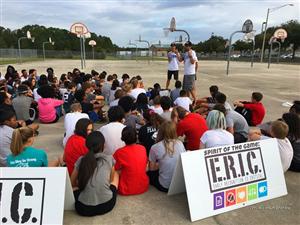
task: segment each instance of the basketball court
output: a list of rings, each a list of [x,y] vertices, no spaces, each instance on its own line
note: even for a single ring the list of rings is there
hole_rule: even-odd
[[[292,101],[300,98],[300,65],[274,64],[267,70],[267,64],[255,63],[253,69],[248,62],[231,62],[229,77],[226,73],[226,61],[199,61],[199,71],[197,75],[197,91],[198,97],[209,95],[208,89],[210,85],[218,85],[221,91],[228,95],[228,100],[231,104],[236,99],[249,99],[253,91],[261,91],[264,95],[263,103],[267,110],[265,121],[274,120],[280,117],[284,112],[289,111],[287,107],[282,106],[283,103]],[[143,195],[127,197],[118,196],[116,207],[107,215],[90,218],[79,217],[75,212],[65,212],[64,221],[65,225],[87,224],[190,224],[188,205],[185,194],[169,197],[151,187],[149,191]],[[291,225],[299,223],[300,194],[299,189],[300,177],[295,173],[288,171],[285,175],[289,195],[233,211],[192,223],[196,224],[207,224],[211,225],[218,224],[226,225],[233,224],[286,224]],[[136,75],[142,75],[146,87],[150,87],[157,82],[164,88],[167,75],[166,71],[167,65],[166,61],[156,61],[148,63],[147,61],[110,61],[106,60],[98,61],[87,60],[85,72],[90,72],[92,68],[99,72],[104,70],[110,73],[117,73],[120,78],[123,73],[127,73],[131,76]],[[62,118],[59,123],[48,125],[41,125],[40,134],[36,139],[35,148],[45,148],[51,160],[63,152],[62,141],[64,130]],[[47,67],[52,67],[59,78],[61,74],[72,70],[76,67],[80,68],[80,60],[51,60],[45,61],[12,65],[18,70],[36,68],[39,74],[45,73]],[[7,66],[0,66],[1,72],[5,72]],[[182,81],[183,75],[181,65],[179,77]],[[174,88],[174,80],[169,87]]]

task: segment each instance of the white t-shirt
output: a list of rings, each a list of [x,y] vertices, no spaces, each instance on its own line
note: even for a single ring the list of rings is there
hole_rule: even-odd
[[[196,74],[196,62],[193,64],[191,64],[190,59],[188,55],[188,53],[187,51],[184,55],[184,75],[192,75]],[[192,58],[197,61],[198,61],[196,54],[194,50],[192,50]]]
[[[110,103],[110,107],[117,106],[118,106],[119,99],[116,99],[111,102]]]
[[[278,139],[276,138],[278,143],[278,147],[279,149],[282,166],[284,172],[285,172],[289,169],[291,162],[293,158],[293,149],[291,144],[288,138],[282,139]]]
[[[229,132],[225,130],[219,129],[215,129],[217,130],[209,130],[204,133],[200,139],[201,141],[205,146],[205,148],[209,148],[221,146],[230,145],[234,144],[234,136]]]
[[[176,53],[175,53],[171,51],[171,52],[168,53],[168,59],[172,60],[168,63],[168,70],[171,71],[178,71],[179,69],[179,64]]]
[[[34,98],[35,102],[39,102],[38,101],[41,97],[37,92],[38,88],[34,88],[33,93]]]
[[[105,143],[103,152],[108,155],[113,155],[116,150],[120,148],[125,146],[125,144],[121,139],[122,130],[124,129],[125,125],[119,122],[112,122],[98,129],[103,135],[105,139]]]
[[[159,107],[151,106],[148,108],[152,110],[156,113],[159,114],[159,115],[163,113],[163,111],[162,107]]]
[[[67,113],[64,119],[65,135],[64,139],[63,140],[63,146],[65,147],[66,144],[70,136],[72,136],[74,133],[75,128],[76,124],[77,123],[79,119],[85,118],[89,119],[89,116],[85,113],[75,112],[71,112],[73,113]]]
[[[144,89],[140,88],[135,88],[134,90],[133,88],[129,94],[130,95],[136,99],[137,99],[137,98],[140,93],[145,93],[146,95],[146,91]]]
[[[190,107],[189,107],[192,103],[191,99],[188,97],[178,97],[174,102],[175,105],[180,106],[187,110],[188,111],[190,111]]]

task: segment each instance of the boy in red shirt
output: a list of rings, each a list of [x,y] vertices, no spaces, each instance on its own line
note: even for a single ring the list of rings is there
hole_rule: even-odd
[[[247,102],[239,100],[240,101],[235,101],[234,104],[236,107],[240,107],[250,111],[251,113],[251,120],[249,125],[252,126],[256,126],[262,123],[263,120],[265,115],[265,109],[261,101],[263,97],[262,93],[258,92],[253,92],[252,95],[251,102]]]
[[[177,122],[177,136],[181,136],[185,135],[186,137],[187,144],[186,145],[186,149],[189,150],[199,150],[200,148],[200,139],[202,136],[204,132],[208,130],[205,119],[200,115],[196,113],[191,113],[187,111],[182,107],[179,106],[174,108],[172,112],[172,119],[176,124]]]
[[[141,194],[147,191],[149,186],[149,179],[146,173],[147,164],[148,162],[146,150],[144,146],[136,144],[137,138],[135,129],[128,126],[123,129],[122,133],[121,140],[125,142],[126,146],[119,149],[115,152],[113,156],[116,161],[115,170],[119,172],[120,175],[118,191],[120,195],[130,195]]]

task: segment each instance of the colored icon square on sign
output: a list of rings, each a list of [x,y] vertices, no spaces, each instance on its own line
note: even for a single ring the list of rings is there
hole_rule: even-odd
[[[227,206],[231,206],[236,204],[236,190],[234,189],[233,189],[226,191],[225,196],[226,207]]]
[[[237,203],[241,203],[247,201],[247,190],[245,185],[244,187],[240,187],[236,189],[236,201]]]
[[[264,197],[268,195],[268,190],[267,181],[262,182],[258,183],[258,196],[259,198]]]
[[[257,198],[258,197],[257,188],[257,183],[249,185],[248,186],[248,200],[253,200]]]
[[[220,193],[215,193],[214,196],[214,210],[219,209],[224,207],[224,192],[218,192]]]

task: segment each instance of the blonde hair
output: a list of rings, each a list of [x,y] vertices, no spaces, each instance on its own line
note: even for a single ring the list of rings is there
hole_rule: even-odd
[[[210,111],[206,119],[207,127],[208,125],[209,129],[213,130],[217,129],[221,129],[225,130],[226,128],[226,120],[223,112],[221,112],[217,110],[213,110],[211,111]]]
[[[32,138],[34,135],[33,129],[32,129],[28,127],[22,127],[14,130],[10,147],[12,154],[15,156],[19,155],[23,150],[24,144],[26,144],[30,138]]]
[[[130,92],[132,88],[131,84],[126,84],[124,85],[123,85],[122,89],[126,94]]]
[[[288,134],[289,130],[289,128],[287,124],[285,122],[277,120],[277,121],[272,122],[271,127],[271,133],[273,137],[280,139],[285,139]]]
[[[82,107],[80,103],[75,103],[73,104],[72,104],[70,108],[71,108],[71,112],[77,112],[82,110]]]
[[[175,143],[177,139],[176,127],[174,123],[169,121],[167,121],[163,123],[162,124],[159,128],[157,138],[157,142],[158,142],[162,141],[164,145],[165,149],[166,152],[164,156],[167,154],[171,157],[174,153],[175,149]]]

